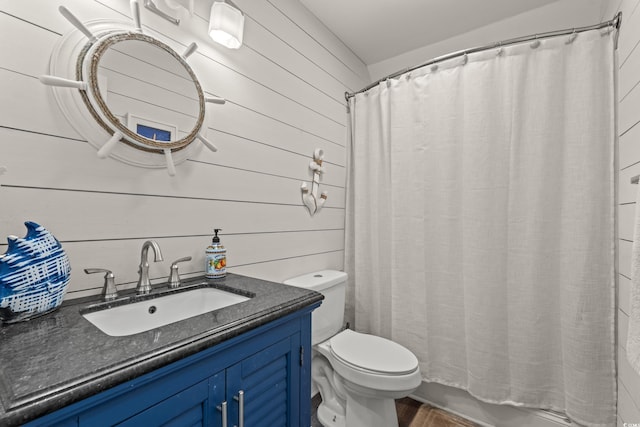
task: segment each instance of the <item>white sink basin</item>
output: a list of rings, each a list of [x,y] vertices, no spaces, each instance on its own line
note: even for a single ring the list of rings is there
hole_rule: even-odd
[[[207,287],[188,290],[138,302],[131,303],[97,311],[81,314],[88,320],[106,334],[112,336],[126,336],[146,331],[192,317],[246,301],[251,298],[214,288]]]

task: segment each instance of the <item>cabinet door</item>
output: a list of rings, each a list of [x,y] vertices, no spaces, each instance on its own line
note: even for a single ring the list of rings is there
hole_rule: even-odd
[[[227,369],[227,398],[229,402],[228,422],[230,426],[241,425],[240,418],[244,417],[244,427],[287,427],[297,427],[299,418],[300,394],[300,334],[296,334],[269,346]]]
[[[211,412],[209,401],[209,381],[205,380],[186,389],[174,395],[130,418],[116,425],[123,427],[154,426],[205,426],[210,425],[209,419]]]

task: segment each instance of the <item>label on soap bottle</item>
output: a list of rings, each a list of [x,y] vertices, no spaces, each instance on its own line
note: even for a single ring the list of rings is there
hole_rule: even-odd
[[[208,250],[206,258],[206,278],[218,278],[225,277],[226,273],[226,251],[216,253],[216,252]]]

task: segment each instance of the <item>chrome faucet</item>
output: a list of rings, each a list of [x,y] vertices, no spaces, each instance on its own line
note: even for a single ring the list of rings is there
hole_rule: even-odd
[[[139,268],[139,278],[136,290],[138,295],[150,293],[151,289],[149,276],[148,250],[150,246],[154,252],[154,261],[156,262],[163,261],[162,253],[158,244],[152,240],[148,240],[143,244],[141,252],[141,262]]]

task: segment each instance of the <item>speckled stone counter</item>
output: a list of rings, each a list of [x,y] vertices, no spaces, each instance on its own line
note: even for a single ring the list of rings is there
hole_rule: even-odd
[[[30,321],[0,327],[0,426],[18,425],[154,370],[320,301],[324,298],[317,292],[228,273],[227,278],[207,281],[210,286],[256,295],[248,301],[148,331],[124,337],[110,337],[81,316],[80,311],[98,299],[65,302],[57,311]],[[206,281],[201,278],[183,280],[184,285]]]

